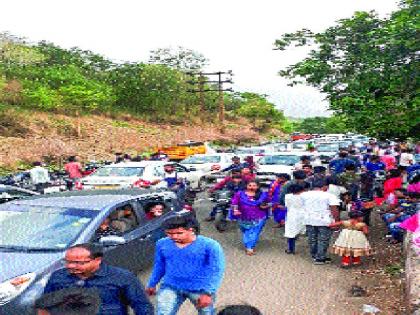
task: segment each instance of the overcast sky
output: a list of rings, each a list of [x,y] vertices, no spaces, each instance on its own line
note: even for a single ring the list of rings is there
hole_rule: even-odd
[[[195,50],[205,55],[210,60],[209,71],[234,70],[234,89],[240,91],[248,90],[268,94],[278,107],[284,110],[287,116],[302,117],[325,115],[327,105],[318,91],[309,87],[288,87],[286,81],[276,74],[279,70],[302,59],[307,51],[303,49],[291,49],[283,52],[272,50],[274,40],[286,32],[291,32],[303,28],[320,31],[333,24],[338,19],[349,17],[356,11],[363,11],[375,10],[384,16],[395,10],[397,6],[397,0],[230,0],[73,0],[15,0],[2,1],[0,15],[0,32],[7,31],[14,35],[25,37],[32,41],[46,40],[67,48],[76,46],[96,52],[117,61],[147,61],[151,49],[170,46],[181,46]]]

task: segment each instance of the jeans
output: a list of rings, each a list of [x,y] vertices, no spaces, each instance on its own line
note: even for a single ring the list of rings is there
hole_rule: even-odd
[[[260,235],[265,225],[266,221],[266,219],[261,219],[263,220],[256,221],[255,224],[251,225],[246,222],[242,221],[239,223],[240,229],[243,235],[243,243],[246,249],[253,249],[256,245],[259,240]]]
[[[197,303],[200,293],[195,293],[182,290],[176,290],[172,288],[162,286],[158,292],[157,297],[157,315],[176,315],[179,309],[186,299],[188,299],[195,305],[199,315],[216,315],[215,305],[215,295],[212,295],[212,299],[213,303],[209,306],[204,308],[197,308]]]
[[[311,256],[315,259],[319,260],[323,260],[327,258],[326,256],[330,241],[332,233],[332,231],[329,227],[325,226],[315,226],[307,225],[306,227],[308,238]]]
[[[295,248],[296,238],[287,238],[288,250],[288,251],[293,252],[295,252]]]

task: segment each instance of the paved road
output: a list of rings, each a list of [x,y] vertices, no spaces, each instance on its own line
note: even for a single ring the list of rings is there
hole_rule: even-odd
[[[300,238],[297,243],[297,255],[287,255],[284,251],[286,247],[286,240],[282,237],[283,229],[273,229],[270,221],[265,228],[255,256],[251,257],[246,256],[240,242],[240,234],[234,225],[229,231],[222,234],[217,232],[211,223],[202,222],[202,234],[218,240],[224,248],[227,262],[227,269],[223,284],[218,293],[217,306],[221,306],[236,303],[246,303],[256,306],[266,315],[295,314],[332,314],[337,315],[360,314],[360,306],[353,303],[346,305],[345,299],[350,286],[348,272],[337,266],[338,261],[334,261],[332,265],[314,266],[308,256],[308,250],[305,237]],[[210,202],[204,199],[198,199],[195,206],[197,210],[199,219],[203,219],[207,214],[211,206]],[[185,303],[178,314],[184,315],[197,314],[189,303]],[[142,280],[147,280],[148,272],[141,275]]]

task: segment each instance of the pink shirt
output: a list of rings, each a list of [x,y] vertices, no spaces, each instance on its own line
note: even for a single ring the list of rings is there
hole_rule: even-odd
[[[69,176],[71,179],[76,178],[80,178],[82,177],[81,168],[82,168],[80,163],[78,162],[70,162],[65,165],[65,170],[69,175]]]
[[[388,170],[396,168],[396,158],[393,156],[389,155],[385,155],[380,158],[383,163],[385,164],[386,170]]]

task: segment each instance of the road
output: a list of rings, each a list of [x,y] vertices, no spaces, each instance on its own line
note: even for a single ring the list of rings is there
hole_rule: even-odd
[[[243,303],[250,304],[257,307],[266,315],[295,314],[329,314],[340,315],[360,314],[360,303],[345,304],[348,299],[348,291],[351,285],[348,270],[344,270],[338,267],[338,259],[333,257],[333,264],[321,266],[313,265],[309,255],[305,237],[301,237],[297,242],[297,255],[289,255],[285,254],[286,242],[282,235],[284,230],[272,228],[273,223],[269,222],[265,228],[260,242],[257,247],[257,254],[251,257],[246,256],[240,242],[241,236],[234,224],[227,232],[221,234],[216,231],[212,223],[201,222],[202,235],[208,236],[219,241],[224,248],[227,266],[224,280],[217,297],[217,306],[221,307],[225,305]],[[206,216],[211,206],[210,202],[204,198],[198,198],[195,205],[200,221]],[[196,313],[190,303],[185,303],[178,314],[183,315],[192,315]],[[144,284],[151,271],[146,271],[140,276]]]

